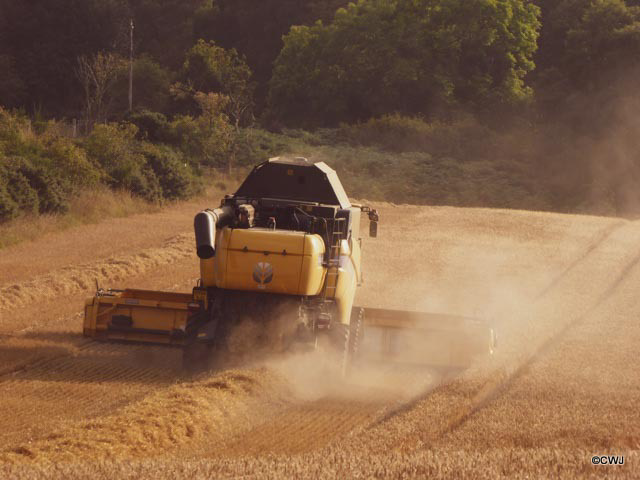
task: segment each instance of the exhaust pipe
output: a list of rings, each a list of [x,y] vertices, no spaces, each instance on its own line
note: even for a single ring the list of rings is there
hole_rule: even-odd
[[[194,217],[194,225],[197,253],[198,257],[202,259],[209,259],[215,256],[215,246],[216,228],[220,228],[229,224],[233,218],[233,208],[229,206],[225,206],[212,210],[208,209],[200,212]]]

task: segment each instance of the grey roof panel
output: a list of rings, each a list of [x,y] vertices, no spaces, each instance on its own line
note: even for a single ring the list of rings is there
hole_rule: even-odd
[[[293,158],[276,157],[260,164],[255,167],[236,192],[236,196],[252,198],[268,198],[309,202],[315,202],[330,205],[338,205],[342,208],[349,208],[351,204],[335,171],[323,162],[311,162],[301,157]]]

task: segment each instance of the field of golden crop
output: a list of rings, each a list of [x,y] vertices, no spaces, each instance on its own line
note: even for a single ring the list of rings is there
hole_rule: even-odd
[[[79,227],[0,250],[0,478],[217,478],[222,477],[371,478],[527,478],[638,477],[640,462],[640,369],[640,299],[640,223],[611,218],[515,211],[378,204],[381,220],[378,239],[363,239],[365,283],[356,300],[364,306],[475,315],[491,319],[500,338],[494,357],[445,382],[435,372],[381,365],[359,367],[346,381],[336,377],[324,358],[311,354],[243,359],[220,371],[189,378],[180,371],[180,352],[156,347],[96,343],[80,336],[83,297],[92,294],[96,277],[102,285],[189,291],[198,276],[191,232],[192,205]],[[625,455],[623,466],[592,466],[592,455]]]

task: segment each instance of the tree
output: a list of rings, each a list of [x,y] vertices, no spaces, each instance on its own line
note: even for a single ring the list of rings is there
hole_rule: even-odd
[[[200,0],[128,0],[135,25],[135,49],[138,54],[145,54],[156,61],[165,68],[174,71],[179,70],[184,59],[185,53],[194,43],[193,24],[196,13],[206,1]]]
[[[566,60],[567,72],[574,85],[591,89],[597,89],[602,85],[601,80],[610,78],[611,73],[617,74],[622,71],[640,65],[640,7],[628,8],[623,0],[595,0],[587,8],[577,24],[567,32],[567,41]]]
[[[559,120],[585,131],[607,125],[614,114],[611,110],[618,103],[614,100],[631,92],[628,85],[640,72],[640,7],[628,7],[622,0],[547,0],[541,2],[543,17],[543,26],[540,44],[540,50],[536,59],[539,67],[533,76],[537,92],[537,107],[542,117],[547,120]]]
[[[165,112],[169,110],[171,101],[170,90],[172,84],[175,80],[175,75],[145,53],[133,61],[133,106],[136,111],[146,110],[156,112]],[[113,111],[116,118],[120,118],[128,113],[128,102],[129,72],[128,67],[120,70],[113,94],[115,98]]]
[[[0,105],[7,107],[14,108],[19,106],[25,101],[25,85],[15,68],[15,62],[13,58],[7,55],[0,55],[0,71],[4,73],[0,77]]]
[[[200,115],[196,117],[180,115],[175,118],[170,125],[170,129],[173,143],[178,145],[188,158],[195,159],[201,164],[214,167],[226,167],[230,172],[234,162],[232,149],[233,137],[233,130],[224,111],[228,98],[221,94],[197,92],[193,97],[200,108]]]
[[[331,23],[292,27],[284,42],[284,46],[275,64],[269,92],[269,107],[272,115],[287,123],[301,126],[330,125],[340,121],[356,121],[393,112],[437,116],[456,108],[469,109],[478,113],[487,113],[522,103],[530,98],[532,91],[524,82],[526,74],[534,68],[532,57],[536,49],[537,32],[539,27],[537,6],[517,0],[361,0],[343,9],[339,9]]]
[[[25,87],[21,103],[31,112],[38,111],[47,116],[75,116],[82,107],[77,91],[82,87],[74,74],[79,56],[91,56],[100,51],[119,52],[128,45],[127,30],[131,14],[126,0],[60,0],[53,2],[45,0],[33,0],[28,2],[0,1],[0,55],[7,55],[13,59],[13,71]]]
[[[240,56],[235,49],[226,50],[218,46],[213,42],[207,42],[200,40],[187,54],[183,69],[183,74],[189,87],[195,92],[224,94],[228,100],[225,104],[225,109],[238,132],[241,124],[245,125],[251,123],[253,119],[253,93],[255,86],[251,79],[252,73],[246,63],[245,59]]]
[[[90,57],[84,56],[79,56],[76,74],[82,85],[84,94],[84,110],[85,124],[87,131],[91,131],[94,124],[106,121],[114,98],[110,95],[117,81],[119,73],[124,67],[123,59],[111,53],[99,53]]]
[[[273,64],[283,46],[282,38],[289,30],[292,25],[311,25],[318,20],[329,21],[337,9],[348,4],[348,0],[217,0],[213,2],[205,2],[197,12],[194,21],[194,29],[195,37],[214,41],[225,49],[235,48],[247,59],[247,63],[253,72],[257,84],[256,95],[257,109],[261,110],[266,99],[268,83],[272,73]]]

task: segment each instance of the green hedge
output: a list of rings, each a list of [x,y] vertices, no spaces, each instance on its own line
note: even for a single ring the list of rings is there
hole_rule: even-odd
[[[33,133],[29,120],[22,115],[8,112],[0,107],[0,222],[9,220],[23,214],[53,214],[67,211],[70,198],[81,190],[104,184],[116,189],[126,189],[138,196],[152,202],[187,198],[202,190],[202,181],[198,175],[197,166],[186,160],[182,152],[165,145],[156,145],[140,139],[138,128],[131,123],[98,125],[88,137],[78,143],[59,134],[57,126],[53,121],[46,124],[40,133]]]

